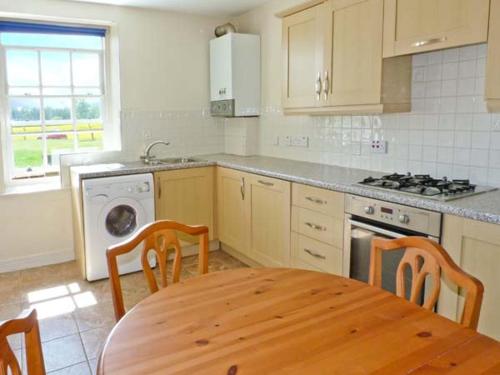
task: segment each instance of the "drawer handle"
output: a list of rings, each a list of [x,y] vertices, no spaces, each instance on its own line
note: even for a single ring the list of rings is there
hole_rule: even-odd
[[[318,102],[321,98],[322,86],[321,72],[318,72],[317,78],[315,82],[315,90]]]
[[[440,43],[447,41],[447,37],[442,37],[440,38],[435,38],[419,41],[416,42],[412,44],[412,47],[422,47],[428,45]]]
[[[327,202],[321,199],[312,197],[306,197],[305,199],[311,202],[322,205],[326,204]]]
[[[315,258],[319,259],[326,260],[326,257],[323,255],[317,253],[309,249],[305,248],[304,247],[304,252],[305,252]]]
[[[258,180],[259,183],[266,186],[274,186],[274,183],[269,182],[261,180]]]
[[[245,178],[243,177],[241,178],[240,191],[242,200],[245,200]]]
[[[305,225],[315,230],[322,231],[326,231],[326,228],[323,226],[319,225],[309,222],[305,222]]]

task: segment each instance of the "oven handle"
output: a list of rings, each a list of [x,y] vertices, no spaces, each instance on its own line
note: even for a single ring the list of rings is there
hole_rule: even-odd
[[[397,239],[400,238],[406,237],[406,235],[388,230],[379,228],[375,226],[357,221],[355,220],[349,219],[349,223],[357,227],[371,231],[375,232],[374,233],[383,235]]]

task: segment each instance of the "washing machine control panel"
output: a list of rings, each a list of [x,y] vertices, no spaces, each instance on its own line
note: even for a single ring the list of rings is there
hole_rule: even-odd
[[[126,191],[129,193],[146,193],[151,191],[151,187],[149,182],[145,182],[140,184],[129,186],[127,187]]]
[[[150,182],[140,182],[142,183],[124,184],[115,184],[107,186],[103,186],[98,188],[92,187],[87,187],[85,190],[86,194],[90,196],[98,194],[107,194],[112,191],[116,193],[125,192],[129,194],[134,194],[149,193],[152,189]]]

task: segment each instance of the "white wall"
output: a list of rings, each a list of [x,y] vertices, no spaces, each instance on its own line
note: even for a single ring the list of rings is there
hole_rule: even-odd
[[[263,114],[258,125],[258,154],[352,167],[360,167],[378,171],[395,172],[429,173],[437,177],[470,178],[474,183],[500,186],[500,115],[487,113],[483,98],[485,74],[486,45],[478,45],[418,55],[413,58],[413,72],[412,113],[375,116],[325,116],[319,117],[297,116],[283,116],[281,105],[281,70],[282,66],[281,43],[281,20],[273,16],[276,12],[292,5],[297,1],[274,0],[233,20],[241,32],[258,33],[262,39],[262,80]],[[276,145],[276,139],[286,136],[310,136],[310,148],[300,148]],[[387,156],[370,154],[369,143],[371,139],[387,140],[389,144]],[[235,119],[227,121],[226,128],[236,123],[236,133],[240,128],[240,140],[245,136],[244,120]]]
[[[0,197],[0,272],[32,267],[47,264],[67,261],[74,258],[71,216],[71,206],[69,190],[17,195],[5,195]]]
[[[209,101],[209,83],[208,42],[212,37],[215,26],[224,20],[166,12],[56,0],[0,0],[0,12],[10,12],[43,16],[105,21],[114,23],[119,39],[120,86],[123,152],[110,154],[115,158],[130,160],[138,158],[144,144],[154,139],[167,138],[172,141],[173,146],[167,154],[181,153],[196,154],[223,151],[223,124],[212,119],[207,112]],[[37,265],[48,262],[64,260],[73,257],[70,196],[68,189],[44,193],[13,195],[0,195],[0,272],[19,267]],[[83,162],[100,159],[88,155],[82,157]]]

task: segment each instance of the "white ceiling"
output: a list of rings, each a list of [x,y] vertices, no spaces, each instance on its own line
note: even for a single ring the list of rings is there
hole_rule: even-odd
[[[239,15],[270,0],[73,0],[76,1],[81,1],[105,4],[109,4],[123,6],[128,6],[166,10],[211,16],[219,16],[223,17]]]

